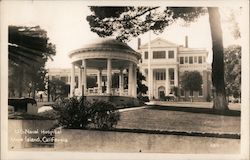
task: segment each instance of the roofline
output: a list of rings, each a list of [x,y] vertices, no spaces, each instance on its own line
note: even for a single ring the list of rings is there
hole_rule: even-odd
[[[158,40],[161,40],[172,45],[174,46],[172,47],[177,47],[181,46],[177,44],[170,41],[168,41],[160,37],[158,37],[150,41],[152,43]],[[147,48],[149,42],[147,43],[146,43],[142,45],[141,45],[139,49],[142,49]],[[167,47],[157,47],[160,48],[169,48]]]

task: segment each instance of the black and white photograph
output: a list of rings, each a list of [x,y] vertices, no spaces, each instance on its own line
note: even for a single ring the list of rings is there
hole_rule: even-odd
[[[2,0],[0,4],[1,10],[1,93],[1,159],[7,160],[68,159],[202,159],[249,160],[249,1],[245,0],[217,1],[127,1],[67,1],[44,1],[40,0],[12,1]]]

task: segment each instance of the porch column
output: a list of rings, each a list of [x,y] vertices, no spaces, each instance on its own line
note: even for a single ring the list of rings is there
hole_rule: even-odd
[[[110,96],[111,92],[112,80],[112,72],[111,59],[107,59],[107,94],[109,94]]]
[[[174,69],[174,86],[178,87],[178,72],[177,65]]]
[[[75,66],[72,62],[71,76],[70,90],[70,97],[73,97],[74,96],[74,92],[75,88],[74,90],[75,86]]]
[[[166,68],[166,72],[165,70],[166,74],[165,87],[165,95],[167,96],[169,93],[169,83],[170,85],[169,80],[169,68]]]
[[[120,96],[124,95],[124,80],[123,69],[120,70],[119,79],[119,94]]]
[[[153,68],[152,70],[150,66],[150,69],[148,71],[148,78],[147,76],[148,84],[148,95],[150,100],[154,99],[153,98],[153,76],[154,78],[153,72]]]
[[[130,63],[129,66],[128,81],[128,96],[132,96],[133,81],[133,63]]]
[[[83,75],[82,74],[83,80],[83,90],[82,93],[83,91],[82,95],[86,95],[87,93],[87,68],[86,61],[84,58],[82,61]]]
[[[103,70],[99,69],[98,74],[98,80],[97,78],[98,84],[98,93],[101,94],[102,94],[102,71]]]

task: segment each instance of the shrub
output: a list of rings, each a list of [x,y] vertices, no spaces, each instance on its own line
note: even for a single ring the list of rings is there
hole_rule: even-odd
[[[120,119],[120,115],[116,108],[112,103],[104,101],[96,101],[91,105],[90,112],[91,120],[95,128],[106,129],[112,128],[113,126],[117,124],[118,120]]]
[[[136,98],[138,98],[138,99],[144,102],[149,102],[149,97],[147,96],[140,96]]]
[[[88,102],[85,102],[83,98],[80,98],[80,100],[76,100],[78,99],[75,97],[72,98],[63,100],[61,102],[55,103],[57,104],[53,106],[53,108],[56,112],[58,116],[58,125],[65,127],[65,128],[84,129],[88,126],[89,122],[90,115],[88,113],[88,109],[90,106]]]
[[[212,99],[209,93],[206,98],[207,103],[208,102],[211,102]]]
[[[92,104],[82,98],[81,97],[78,101],[77,98],[74,97],[66,100],[63,100],[55,105],[53,107],[57,115],[58,121],[58,125],[66,128],[77,129],[85,129],[91,126],[94,126],[95,128],[102,129],[107,129],[111,128],[115,125],[116,125],[120,117],[120,115],[116,108],[112,103],[103,101],[96,101],[92,103]]]

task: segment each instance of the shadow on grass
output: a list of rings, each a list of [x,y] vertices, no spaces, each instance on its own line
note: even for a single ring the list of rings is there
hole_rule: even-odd
[[[161,110],[177,111],[186,112],[195,113],[212,114],[216,115],[231,116],[237,116],[235,117],[241,116],[241,111],[234,110],[218,111],[211,108],[205,108],[189,107],[179,107],[171,106],[167,106],[153,105],[155,106],[150,106],[146,109]]]
[[[107,132],[111,131],[116,132],[123,132],[136,133],[153,134],[169,135],[186,136],[204,137],[221,138],[238,139],[240,139],[240,134],[234,133],[209,133],[205,132],[181,131],[175,131],[167,130],[163,131],[159,130],[151,130],[139,129],[121,128],[111,128],[106,130],[100,129],[90,129],[88,130],[100,131]]]

